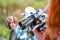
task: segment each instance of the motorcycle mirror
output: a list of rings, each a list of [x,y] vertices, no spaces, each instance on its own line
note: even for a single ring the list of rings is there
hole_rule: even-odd
[[[29,14],[32,13],[36,13],[36,10],[32,7],[26,7],[25,10],[25,12]]]

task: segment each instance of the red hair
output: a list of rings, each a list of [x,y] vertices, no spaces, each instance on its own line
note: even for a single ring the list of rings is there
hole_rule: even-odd
[[[49,35],[53,35],[51,36],[52,38],[52,40],[57,40],[58,35],[59,37],[58,31],[60,31],[59,27],[60,29],[60,0],[50,0],[50,9],[48,13],[48,27],[49,25],[48,31],[48,36],[47,34],[46,36],[46,40],[50,40],[50,36]]]

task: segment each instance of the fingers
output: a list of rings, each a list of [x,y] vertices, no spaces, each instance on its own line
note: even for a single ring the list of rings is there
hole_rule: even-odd
[[[38,38],[36,39],[43,40],[45,37],[45,29],[40,30],[42,31],[37,31],[37,29],[35,29],[39,26],[35,26],[32,31],[33,31],[34,35]]]
[[[33,31],[33,32],[38,30],[35,29],[39,27],[37,26],[35,26],[32,31]]]
[[[37,27],[38,29],[38,25],[36,25],[33,29],[32,31],[35,32],[37,31],[38,33]],[[42,27],[41,26],[40,31],[45,31],[45,29],[46,28]]]
[[[43,27],[42,30],[39,31],[37,30],[38,26],[35,26],[32,31],[33,31],[33,32],[37,37],[37,34],[39,38],[39,36],[43,36],[45,33],[45,29]]]

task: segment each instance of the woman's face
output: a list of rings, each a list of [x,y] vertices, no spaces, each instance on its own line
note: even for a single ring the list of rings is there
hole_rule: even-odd
[[[7,27],[12,29],[10,30],[14,30],[17,25],[18,24],[14,23],[14,17],[13,16],[9,16],[7,19],[7,25],[10,25]]]
[[[13,16],[9,16],[7,19],[7,22],[10,23],[14,22],[13,19],[14,21],[14,17]]]

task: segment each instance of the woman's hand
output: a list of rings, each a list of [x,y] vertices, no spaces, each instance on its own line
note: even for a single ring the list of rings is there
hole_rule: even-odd
[[[35,26],[32,31],[33,31],[34,34],[37,38],[37,40],[44,40],[45,38],[45,29],[44,28],[40,31],[37,30],[38,26]]]

